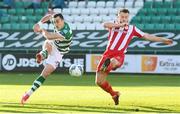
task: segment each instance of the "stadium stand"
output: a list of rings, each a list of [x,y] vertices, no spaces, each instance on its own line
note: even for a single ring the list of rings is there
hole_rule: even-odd
[[[139,10],[138,14],[133,18],[131,22],[132,24],[136,24],[142,29],[150,29],[151,31],[151,28],[155,30],[179,30],[178,26],[176,26],[180,21],[180,17],[178,16],[180,13],[180,9],[177,7],[180,6],[180,1],[173,2],[172,0],[167,0],[163,2],[162,0],[158,0],[154,1],[150,0],[145,0],[148,2],[145,2],[143,8]],[[142,24],[146,26],[144,26],[140,25]]]
[[[59,9],[54,9],[55,12],[61,12],[64,16],[66,21],[70,23],[70,25],[72,25],[73,30],[81,30],[83,29],[87,30],[91,30],[94,28],[97,30],[104,30],[103,27],[98,27],[97,28],[95,24],[102,26],[101,23],[105,21],[110,21],[114,19],[115,19],[117,12],[119,8],[124,8],[124,7],[129,9],[131,14],[130,19],[132,18],[131,22],[132,24],[136,24],[142,29],[158,29],[162,27],[166,30],[172,29],[176,29],[180,30],[178,25],[180,21],[180,17],[177,15],[180,15],[180,11],[179,7],[180,5],[180,1],[166,0],[93,0],[79,1],[75,0],[77,1],[69,1],[68,6],[67,8]],[[38,21],[44,15],[48,12],[48,2],[42,2],[41,4],[41,8],[37,9],[28,9],[26,8],[30,2],[26,3],[24,2],[15,2],[15,7],[10,9],[0,8],[0,15],[2,15],[0,19],[1,23],[0,25],[1,29],[17,29],[15,30],[22,29],[27,30],[32,29],[32,25]],[[52,29],[52,25],[48,24],[45,24],[44,27],[47,28]],[[156,28],[157,24],[161,24],[160,27]],[[3,5],[3,2],[0,2],[0,5]]]

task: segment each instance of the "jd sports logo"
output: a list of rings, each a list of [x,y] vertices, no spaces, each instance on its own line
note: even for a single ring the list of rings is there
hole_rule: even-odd
[[[4,69],[9,71],[14,69],[15,68],[17,63],[16,59],[13,55],[9,54],[8,54],[4,56],[2,60],[2,65]]]

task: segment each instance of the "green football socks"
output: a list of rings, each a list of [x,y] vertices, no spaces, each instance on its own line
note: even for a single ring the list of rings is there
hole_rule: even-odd
[[[27,93],[29,95],[30,95],[34,92],[44,83],[45,79],[43,76],[39,76],[33,83],[33,84],[31,88]]]

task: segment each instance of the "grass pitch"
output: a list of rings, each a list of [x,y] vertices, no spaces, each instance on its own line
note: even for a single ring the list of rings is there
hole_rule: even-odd
[[[85,75],[79,78],[70,76],[66,74],[55,74],[51,75],[39,89],[31,96],[26,105],[22,106],[19,104],[22,94],[30,88],[32,83],[39,74],[25,73],[22,74],[18,73],[0,73],[0,113],[8,112],[9,113],[60,113],[58,112],[67,113],[104,113],[135,112],[155,112],[176,113],[180,113],[180,76],[164,75],[166,76],[150,75],[138,75],[114,74],[109,76],[108,79],[112,84],[114,89],[121,91],[120,104],[117,106],[115,106],[109,94],[103,91],[93,83],[95,79],[94,74],[89,75]]]

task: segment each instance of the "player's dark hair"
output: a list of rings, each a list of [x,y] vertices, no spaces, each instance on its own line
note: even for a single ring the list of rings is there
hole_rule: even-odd
[[[64,20],[64,18],[62,14],[60,13],[57,14],[56,15],[55,13],[54,18],[59,17],[63,20]]]
[[[123,12],[124,13],[128,13],[129,14],[130,13],[128,9],[122,9],[118,12],[120,13]]]

